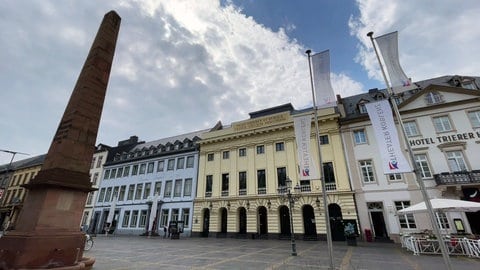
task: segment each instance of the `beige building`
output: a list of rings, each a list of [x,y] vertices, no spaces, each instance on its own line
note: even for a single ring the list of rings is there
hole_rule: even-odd
[[[218,125],[209,132],[203,134],[200,144],[200,149],[197,194],[194,204],[194,214],[193,235],[207,237],[254,237],[267,238],[290,237],[290,216],[287,201],[283,200],[277,189],[285,184],[287,177],[293,181],[293,185],[300,185],[301,189],[293,208],[293,226],[296,235],[308,239],[324,238],[326,232],[324,206],[322,202],[322,189],[320,179],[299,181],[297,153],[293,121],[293,115],[313,114],[312,109],[297,111],[289,103],[280,106],[250,113],[250,119],[233,123],[229,126]],[[319,119],[322,161],[326,172],[326,178],[328,208],[331,218],[333,240],[344,240],[342,220],[350,220],[356,222],[357,218],[341,141],[338,124],[339,115],[334,108],[319,110]],[[315,163],[319,164],[315,128],[312,120],[311,139],[311,153]]]

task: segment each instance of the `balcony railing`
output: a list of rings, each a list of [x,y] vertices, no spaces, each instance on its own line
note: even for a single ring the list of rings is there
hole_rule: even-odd
[[[223,197],[225,197],[229,195],[229,191],[227,190],[222,190],[221,195]]]
[[[266,194],[266,188],[258,188],[257,190],[258,194]]]
[[[336,183],[334,182],[332,183],[325,183],[325,187],[326,191],[335,191],[337,190],[336,185]]]
[[[240,189],[239,192],[239,196],[242,196],[247,194],[247,193],[246,189]]]
[[[205,191],[205,197],[212,197],[212,192],[211,191],[207,191],[206,193]]]
[[[472,170],[474,171],[466,172],[451,172],[453,173],[443,172],[444,173],[434,175],[434,179],[435,179],[437,185],[448,185],[471,184],[476,184],[480,183],[480,170]]]
[[[305,185],[300,185],[301,191],[302,192],[311,192],[311,188],[310,184],[303,184]]]

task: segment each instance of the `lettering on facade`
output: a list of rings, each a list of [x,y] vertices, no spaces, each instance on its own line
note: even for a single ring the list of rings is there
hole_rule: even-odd
[[[275,115],[257,119],[249,120],[245,122],[239,123],[234,124],[233,127],[234,131],[240,131],[252,129],[259,128],[282,122],[288,120],[287,114],[277,114],[279,115]]]
[[[436,144],[439,143],[439,144],[444,143],[450,142],[463,141],[480,138],[480,132],[476,131],[478,132],[472,132],[460,133],[452,135],[446,135],[434,137],[429,137],[417,139],[413,139],[409,140],[410,146],[416,146]]]

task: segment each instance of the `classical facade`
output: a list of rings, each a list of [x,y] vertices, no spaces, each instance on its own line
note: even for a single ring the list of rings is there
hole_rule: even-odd
[[[308,239],[316,239],[325,235],[326,231],[322,189],[320,179],[312,179],[299,182],[297,152],[293,121],[293,115],[313,115],[313,109],[297,111],[289,104],[250,113],[250,119],[223,126],[219,123],[214,129],[204,134],[200,143],[200,151],[197,194],[194,205],[194,214],[193,235],[207,237],[254,237],[267,238],[290,237],[290,226],[294,227],[295,235]],[[349,182],[338,125],[339,115],[334,108],[318,110],[320,131],[322,161],[326,172],[328,210],[331,216],[332,232],[335,240],[343,240],[343,220],[357,221],[353,195]],[[278,192],[278,188],[284,186],[287,177],[293,181],[293,185],[300,185],[301,189],[299,200],[294,204],[291,225],[288,204]],[[319,164],[315,129],[312,122],[312,131],[310,135],[312,155],[315,163]]]
[[[139,235],[147,233],[157,234],[163,234],[163,228],[168,227],[171,221],[183,221],[184,231],[182,236],[190,236],[191,230],[193,206],[197,181],[198,161],[198,142],[204,130],[148,142],[132,142],[128,145],[121,144],[117,147],[112,147],[109,151],[108,157],[103,170],[103,177],[96,200],[94,215],[91,226],[94,233],[103,233],[107,232],[118,234],[134,234]],[[152,229],[149,223],[151,215],[155,215]],[[110,219],[108,214],[113,211]]]
[[[415,161],[430,198],[449,198],[479,201],[480,173],[480,157],[478,153],[480,149],[480,92],[475,77],[445,76],[416,83],[417,89],[401,93],[395,97],[405,129],[406,141],[398,124],[401,145],[405,150],[407,141],[412,148]],[[401,233],[415,232],[432,228],[426,214],[413,214],[399,215],[396,211],[423,201],[414,173],[384,175],[381,166],[381,159],[371,124],[364,104],[387,98],[385,90],[371,89],[368,93],[339,99],[339,108],[342,113],[341,130],[353,188],[356,194],[356,200],[362,232],[366,230],[377,240],[391,240],[398,241]],[[445,212],[437,214],[437,222],[446,233],[479,232],[480,221],[478,213]],[[412,162],[409,154],[405,151],[406,157]]]
[[[95,200],[98,195],[98,188],[100,185],[102,177],[103,166],[106,161],[108,156],[108,152],[111,147],[103,144],[99,144],[96,148],[92,160],[90,170],[90,177],[93,189],[94,187],[96,190],[89,192],[85,205],[83,214],[80,226],[81,226],[83,230],[88,231],[88,227],[91,222],[93,215],[93,209],[95,204]]]
[[[0,210],[2,214],[2,228],[9,229],[14,229],[18,215],[23,206],[24,199],[28,190],[21,186],[30,182],[30,180],[34,178],[40,170],[46,155],[40,155],[34,157],[18,161],[12,163],[13,174],[11,180],[9,182],[4,194]]]

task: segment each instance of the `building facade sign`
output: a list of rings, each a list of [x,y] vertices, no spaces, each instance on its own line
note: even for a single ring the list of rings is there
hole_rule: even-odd
[[[279,114],[261,118],[257,119],[249,120],[239,123],[237,123],[233,124],[233,128],[235,132],[248,130],[258,128],[266,127],[274,125],[283,122],[287,121],[289,118],[289,113],[281,113],[283,114]]]
[[[471,132],[459,133],[452,135],[447,135],[432,137],[428,137],[417,139],[413,139],[409,140],[410,146],[417,146],[434,144],[441,143],[453,142],[462,141],[466,141],[474,139],[480,139],[480,132],[478,131],[476,132]]]

